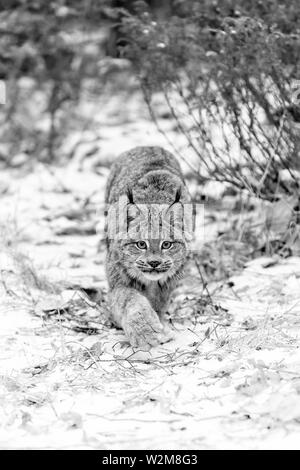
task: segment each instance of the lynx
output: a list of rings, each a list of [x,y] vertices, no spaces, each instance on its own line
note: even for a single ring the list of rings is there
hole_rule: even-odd
[[[138,147],[120,155],[113,165],[107,182],[105,199],[107,220],[106,229],[107,254],[106,261],[106,273],[109,286],[109,301],[111,321],[123,329],[132,347],[146,349],[170,340],[170,332],[164,322],[164,316],[172,292],[183,275],[187,257],[188,243],[182,230],[183,206],[191,200],[184,182],[179,164],[172,154],[160,147]]]

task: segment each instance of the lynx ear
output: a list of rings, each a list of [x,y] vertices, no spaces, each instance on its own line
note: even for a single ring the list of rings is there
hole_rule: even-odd
[[[128,187],[126,191],[127,199],[128,199],[127,206],[127,232],[129,231],[129,227],[132,222],[139,216],[141,212],[138,206],[134,203],[132,190]]]
[[[182,192],[182,190],[180,186],[176,191],[175,200],[173,203],[174,204],[180,201],[181,196]]]
[[[131,214],[131,216],[136,216],[136,214],[140,212],[140,210],[137,204],[136,205],[133,199],[133,195],[132,190],[128,187],[126,191],[126,195],[128,200],[127,205],[127,210],[128,214]]]
[[[167,213],[175,204],[180,203],[182,206],[182,202],[180,200],[182,193],[182,188],[180,187],[178,188],[177,188],[174,201],[171,203],[167,210]]]
[[[133,194],[131,189],[128,187],[126,192],[128,200],[128,204],[134,204],[133,198]]]

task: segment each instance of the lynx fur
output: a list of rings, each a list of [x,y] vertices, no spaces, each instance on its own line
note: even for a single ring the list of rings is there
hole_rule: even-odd
[[[145,349],[170,340],[170,334],[164,323],[163,317],[168,305],[169,298],[179,279],[183,276],[187,255],[187,242],[182,232],[182,207],[191,200],[178,163],[172,154],[159,147],[137,147],[120,155],[113,165],[107,182],[105,195],[107,212],[106,240],[107,244],[106,273],[109,286],[109,301],[112,322],[123,329],[132,346]]]

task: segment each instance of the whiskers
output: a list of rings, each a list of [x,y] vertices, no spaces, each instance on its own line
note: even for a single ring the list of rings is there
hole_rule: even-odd
[[[162,270],[169,270],[171,268],[172,264],[173,264],[171,260],[168,260],[164,262],[158,267]]]
[[[163,273],[169,270],[173,264],[172,261],[168,260],[164,262],[163,262],[154,268],[148,263],[141,260],[137,260],[135,263],[136,267],[142,271],[142,272],[149,273]]]

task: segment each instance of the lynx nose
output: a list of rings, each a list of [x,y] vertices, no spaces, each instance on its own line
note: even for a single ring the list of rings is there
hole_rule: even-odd
[[[152,260],[154,261],[148,261],[148,263],[151,267],[155,268],[159,266],[161,263],[162,262],[158,261]]]

